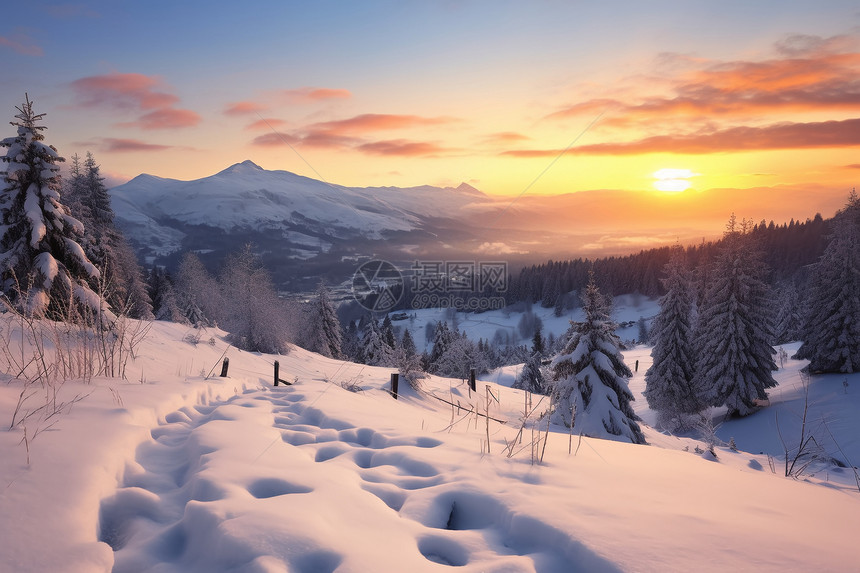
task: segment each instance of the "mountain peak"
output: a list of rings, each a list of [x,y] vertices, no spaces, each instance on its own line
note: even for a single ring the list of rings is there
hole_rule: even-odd
[[[246,160],[239,163],[237,163],[227,168],[220,172],[220,174],[243,173],[253,172],[260,171],[264,171],[264,169],[252,161],[250,160]]]
[[[484,195],[481,191],[470,185],[464,182],[462,182],[456,189],[457,192],[475,195]]]

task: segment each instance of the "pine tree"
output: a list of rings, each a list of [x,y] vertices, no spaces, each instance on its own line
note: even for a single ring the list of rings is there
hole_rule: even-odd
[[[155,266],[151,270],[148,282],[150,299],[152,299],[154,319],[159,320],[186,324],[189,322],[182,313],[179,308],[175,291],[170,277],[164,268]]]
[[[512,387],[536,394],[546,394],[547,390],[547,382],[541,365],[542,355],[538,352],[534,352],[527,362],[524,363],[523,368],[512,385]]]
[[[536,329],[534,334],[532,348],[532,352],[537,354],[543,355],[545,351],[545,347],[543,338],[542,333],[542,326],[539,324]]]
[[[342,354],[349,360],[353,362],[359,363],[363,362],[361,347],[361,343],[358,336],[359,331],[355,320],[350,320],[347,325],[342,331],[342,342],[341,346]]]
[[[407,356],[417,356],[417,349],[413,338],[409,330],[410,329],[405,329],[401,341],[401,348],[403,349]]]
[[[645,438],[637,422],[638,418],[630,405],[634,398],[628,387],[627,379],[633,374],[624,363],[619,349],[620,340],[614,332],[615,324],[610,320],[608,304],[597,288],[592,272],[583,296],[585,320],[574,327],[571,337],[560,355],[553,360],[552,367],[553,375],[552,394],[555,407],[552,417],[552,421],[570,427],[572,432],[594,437],[626,440],[638,444],[645,444]]]
[[[774,331],[774,340],[776,344],[783,344],[794,341],[799,340],[802,335],[803,320],[804,312],[798,291],[793,284],[787,284],[780,289],[777,298],[777,312]]]
[[[396,348],[396,338],[394,334],[393,325],[392,321],[389,315],[386,314],[385,318],[384,318],[382,323],[381,332],[383,339],[388,345],[392,350]]]
[[[692,414],[702,409],[692,383],[695,372],[695,361],[692,321],[694,290],[691,275],[686,266],[683,248],[675,249],[665,268],[666,278],[662,281],[667,293],[660,299],[660,311],[652,326],[651,337],[655,344],[652,351],[653,363],[645,374],[646,388],[643,393],[651,409],[656,411],[662,424],[666,423],[678,414]]]
[[[87,257],[78,241],[84,232],[83,224],[71,216],[68,209],[60,200],[61,182],[57,163],[64,161],[55,148],[44,143],[42,120],[45,114],[34,114],[31,100],[27,96],[11,124],[17,128],[17,136],[0,140],[0,146],[8,149],[2,160],[6,165],[0,197],[0,223],[0,278],[3,292],[14,306],[28,315],[64,319],[73,308],[84,311],[102,322],[111,322],[114,317],[88,283],[99,280],[99,271]]]
[[[342,347],[341,326],[337,316],[336,311],[330,297],[330,292],[322,281],[318,285],[316,299],[312,302],[308,319],[309,325],[307,348],[324,356],[332,358],[342,358]]]
[[[82,246],[89,259],[100,269],[105,296],[112,308],[123,311],[133,318],[152,319],[152,305],[141,270],[133,250],[115,223],[110,197],[99,167],[91,153],[87,152],[82,169],[76,155],[73,161],[73,168],[69,187],[75,201],[74,208],[80,212],[73,211],[84,224],[85,231]]]
[[[394,352],[385,341],[379,326],[376,320],[371,319],[365,328],[362,340],[364,363],[373,366],[392,366],[394,362]]]
[[[729,416],[747,415],[757,409],[756,400],[767,400],[766,389],[777,385],[770,372],[777,370],[773,357],[770,290],[763,280],[766,270],[743,224],[739,230],[733,215],[727,227],[720,251],[709,274],[710,282],[707,286],[697,328],[697,364],[694,386],[701,401],[710,406],[727,406]]]
[[[436,365],[457,336],[451,332],[446,321],[441,321],[436,324],[434,331],[434,338],[432,347],[428,358],[429,366],[429,371],[433,373],[437,373]]]
[[[810,359],[809,369],[814,372],[829,372],[850,373],[860,371],[860,200],[853,190],[846,206],[834,219],[831,239],[818,263],[814,265],[812,283],[808,296],[808,313],[803,334],[803,343],[795,357]]]
[[[473,367],[479,374],[487,372],[487,366],[483,356],[478,350],[477,345],[468,339],[465,334],[456,333],[439,358],[434,364],[434,373],[441,376],[465,379],[469,377],[470,371]]]

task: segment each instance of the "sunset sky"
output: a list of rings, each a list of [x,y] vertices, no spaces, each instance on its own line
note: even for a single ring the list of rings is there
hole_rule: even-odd
[[[778,214],[749,212],[752,219],[834,213],[860,178],[860,10],[856,1],[500,2],[496,1],[382,2],[240,2],[100,1],[59,4],[39,1],[6,3],[0,23],[0,117],[0,138],[15,133],[8,125],[26,92],[46,118],[46,139],[66,157],[91,151],[114,183],[145,173],[180,179],[202,178],[248,158],[267,169],[283,169],[349,186],[457,185],[463,180],[490,194],[530,196],[600,190],[670,193],[691,186],[683,195],[726,192],[732,199],[762,193],[781,198]],[[731,207],[745,216],[743,204]]]

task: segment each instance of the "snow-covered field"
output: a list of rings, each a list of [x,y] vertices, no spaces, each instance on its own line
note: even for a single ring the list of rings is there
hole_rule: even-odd
[[[690,437],[674,437],[643,427],[650,447],[572,436],[552,427],[544,444],[545,426],[529,419],[519,442],[525,396],[510,387],[511,369],[486,376],[472,396],[462,381],[430,377],[421,392],[406,391],[395,401],[388,392],[390,370],[326,359],[299,349],[281,358],[229,350],[217,331],[209,331],[197,345],[185,340],[189,328],[157,321],[128,366],[126,380],[67,381],[59,397],[87,396],[31,442],[28,466],[20,428],[0,433],[0,571],[196,571],[296,572],[508,571],[855,571],[860,569],[860,498],[852,469],[821,465],[799,480],[783,477],[777,419],[785,441],[794,441],[803,404],[798,362],[789,360],[775,376],[780,385],[771,392],[771,406],[747,418],[724,422],[716,433],[727,442],[732,436],[741,451],[717,446],[717,460],[694,451],[705,444]],[[860,375],[812,377],[809,416],[821,436],[831,432],[839,446],[824,444],[834,457],[857,464],[860,459]],[[651,424],[654,417],[641,397],[650,349],[639,347],[625,353],[627,363],[641,362],[631,384],[638,414]],[[21,387],[7,381],[0,384],[0,421],[8,425]],[[280,361],[280,377],[296,384],[272,387],[273,361]],[[228,378],[217,377],[224,351],[231,361]],[[534,397],[536,411],[546,406]]]

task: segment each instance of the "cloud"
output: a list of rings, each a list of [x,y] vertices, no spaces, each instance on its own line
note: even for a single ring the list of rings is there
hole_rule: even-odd
[[[482,144],[487,145],[507,145],[531,140],[532,138],[516,132],[496,132],[483,137]]]
[[[430,142],[420,142],[398,139],[396,140],[389,140],[366,143],[358,146],[357,150],[367,154],[391,156],[413,157],[422,156],[436,156],[454,151]]]
[[[97,108],[110,107],[125,113],[144,112],[136,120],[117,124],[122,127],[137,127],[143,129],[169,129],[191,127],[197,125],[201,119],[199,115],[189,110],[174,108],[180,99],[176,96],[161,90],[163,83],[160,79],[136,73],[114,73],[86,77],[71,82],[70,86],[75,93],[78,107],[85,108]]]
[[[791,36],[774,46],[777,57],[768,59],[718,62],[684,59],[680,70],[670,66],[674,75],[668,78],[669,94],[635,96],[625,99],[616,96],[595,98],[570,104],[545,117],[554,120],[609,111],[605,124],[645,124],[677,119],[681,115],[686,122],[691,118],[706,121],[716,117],[743,117],[803,111],[860,110],[860,40],[847,36],[824,38],[813,36]],[[661,62],[667,61],[670,55],[662,54]],[[666,83],[654,81],[655,86]]]
[[[252,145],[266,147],[289,146],[299,143],[301,140],[291,135],[283,133],[269,132],[256,137],[252,141]]]
[[[258,114],[268,109],[261,104],[251,101],[240,101],[228,105],[224,112],[225,115],[237,116]]]
[[[198,124],[201,119],[199,115],[193,111],[182,109],[167,108],[156,110],[143,115],[136,121],[116,124],[121,127],[136,127],[147,130],[162,129],[172,129],[188,127],[192,127]]]
[[[81,107],[96,107],[109,106],[123,110],[132,109],[147,110],[172,106],[180,100],[176,96],[154,90],[163,83],[158,79],[141,74],[133,73],[114,73],[98,76],[90,76],[73,81],[70,85],[76,93],[78,100],[77,105]]]
[[[593,144],[571,148],[567,154],[626,155],[663,152],[685,154],[700,154],[760,150],[799,149],[856,146],[860,145],[860,118],[847,120],[801,123],[783,123],[760,127],[740,126],[706,132],[677,135],[660,135],[629,142]],[[540,150],[507,150],[500,155],[523,158],[554,157],[563,151],[558,149]]]
[[[500,255],[525,254],[529,251],[520,250],[510,246],[508,244],[501,242],[484,242],[476,248],[476,251],[483,254]]]
[[[457,121],[452,118],[439,117],[431,118],[412,115],[378,114],[362,114],[351,118],[317,123],[311,125],[308,129],[314,131],[321,131],[355,133],[404,129],[418,127],[433,126]]]
[[[0,36],[0,46],[4,46],[10,48],[15,52],[22,55],[35,56],[43,56],[44,54],[43,49],[34,43],[32,39],[25,35],[21,34],[16,34],[12,36]]]
[[[851,164],[843,166],[843,168],[848,169],[860,169],[860,163],[856,164]]]
[[[405,129],[416,127],[437,125],[457,121],[451,118],[431,118],[414,115],[372,114],[362,114],[351,118],[315,123],[287,133],[273,133],[261,135],[252,141],[252,145],[271,146],[300,144],[305,146],[318,148],[356,150],[363,153],[373,155],[412,157],[430,157],[453,151],[435,143],[402,139],[395,139],[376,141],[369,141],[362,136],[371,132]],[[260,122],[254,122],[254,127],[261,127]]]
[[[333,99],[348,99],[352,96],[351,92],[345,89],[322,88],[316,87],[303,87],[294,89],[281,90],[277,93],[281,98],[291,103],[310,103]]]
[[[151,152],[168,150],[174,147],[172,146],[147,143],[139,140],[133,139],[103,138],[100,145],[100,149],[105,152]]]
[[[300,144],[312,147],[329,149],[350,148],[354,146],[358,141],[357,139],[336,135],[338,134],[313,133],[301,135],[279,132],[270,132],[256,137],[252,142],[252,145],[268,147],[279,146],[289,146]]]

